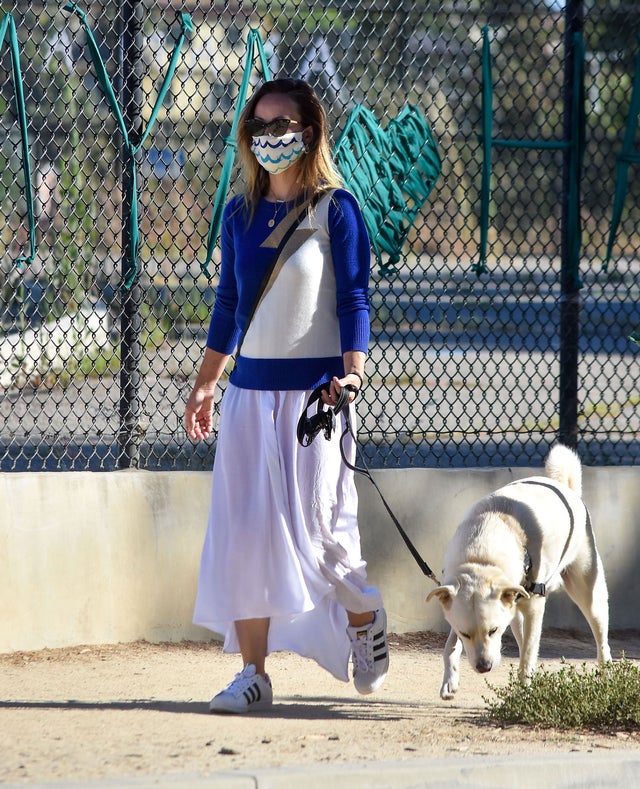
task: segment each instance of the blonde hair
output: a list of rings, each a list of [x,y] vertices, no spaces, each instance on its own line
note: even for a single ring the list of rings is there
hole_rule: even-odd
[[[244,108],[239,119],[238,136],[238,149],[246,180],[244,196],[250,222],[259,200],[267,193],[269,185],[269,174],[258,162],[251,149],[252,138],[245,126],[245,121],[254,117],[255,107],[264,96],[270,94],[280,94],[288,96],[296,105],[300,113],[300,119],[303,128],[311,126],[313,130],[313,138],[304,154],[299,161],[299,174],[298,179],[301,194],[306,198],[310,197],[319,189],[342,187],[342,179],[334,164],[330,149],[327,118],[325,110],[310,84],[301,79],[283,78],[266,82],[255,92]]]

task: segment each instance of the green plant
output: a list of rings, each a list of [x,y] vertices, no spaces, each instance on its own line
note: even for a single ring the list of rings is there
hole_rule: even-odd
[[[117,374],[120,368],[120,353],[118,347],[111,345],[101,348],[91,348],[86,355],[79,357],[73,356],[66,361],[62,370],[57,373],[47,373],[47,379],[64,389],[68,388],[75,380],[81,380],[89,378],[100,378],[104,376],[113,376]]]
[[[510,724],[527,724],[544,728],[605,730],[637,728],[640,724],[640,669],[623,655],[621,660],[592,668],[583,663],[581,667],[567,664],[564,660],[560,671],[554,672],[541,667],[527,680],[518,679],[516,668],[511,668],[508,685],[500,688],[488,685],[498,699],[494,700],[482,697],[488,707],[489,718],[495,722]]]

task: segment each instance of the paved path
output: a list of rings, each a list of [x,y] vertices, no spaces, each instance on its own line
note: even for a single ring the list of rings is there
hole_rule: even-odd
[[[500,789],[556,789],[635,786],[640,772],[640,732],[602,734],[533,730],[529,727],[501,727],[487,721],[485,697],[493,697],[485,677],[474,674],[463,661],[461,690],[453,704],[441,701],[438,694],[441,678],[441,635],[391,637],[392,655],[391,671],[383,688],[371,697],[360,697],[350,684],[341,684],[309,661],[286,653],[271,656],[269,668],[275,689],[274,710],[250,716],[214,716],[207,713],[207,699],[229,681],[238,666],[236,657],[222,654],[218,644],[130,645],[87,647],[0,656],[0,784],[4,786],[96,787],[294,787],[336,789],[343,787],[480,787]],[[578,663],[592,659],[594,650],[589,638],[556,633],[544,638],[542,659],[548,667],[558,667],[561,654]],[[612,652],[640,660],[640,638],[613,639]],[[487,678],[496,687],[507,681],[514,648],[507,643],[504,664]]]

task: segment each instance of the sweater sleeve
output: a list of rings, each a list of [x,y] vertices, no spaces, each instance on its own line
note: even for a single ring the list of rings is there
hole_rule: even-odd
[[[345,190],[337,190],[334,194],[329,209],[329,227],[337,290],[337,314],[339,321],[342,352],[353,351],[368,352],[370,326],[369,319],[369,299],[368,295],[371,257],[370,243],[363,217],[355,197]]]
[[[238,302],[238,291],[235,268],[235,257],[234,230],[240,218],[238,198],[234,198],[226,205],[223,215],[221,230],[221,262],[220,277],[216,292],[214,305],[209,326],[206,347],[224,354],[232,354],[239,340],[240,330],[236,324],[236,313]]]

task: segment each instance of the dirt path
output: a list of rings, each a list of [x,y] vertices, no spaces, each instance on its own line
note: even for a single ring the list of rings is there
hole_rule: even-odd
[[[240,717],[208,715],[206,706],[211,695],[226,685],[238,668],[237,657],[222,654],[219,644],[133,644],[0,655],[0,784],[188,773],[203,775],[219,770],[342,762],[404,760],[489,754],[544,753],[640,748],[640,733],[599,734],[534,730],[518,727],[502,728],[486,722],[484,697],[493,697],[485,678],[472,672],[463,658],[460,693],[453,703],[439,699],[442,635],[426,633],[391,638],[392,666],[383,689],[371,697],[360,697],[351,686],[338,682],[311,662],[289,654],[277,654],[270,657],[269,668],[275,691],[275,706],[268,714]],[[594,659],[594,647],[587,636],[555,632],[545,634],[541,658],[548,668],[558,665],[562,656],[577,664]],[[640,633],[625,633],[611,640],[613,654],[640,661]],[[503,665],[488,677],[492,686],[505,684],[515,655],[513,643],[506,643]]]

